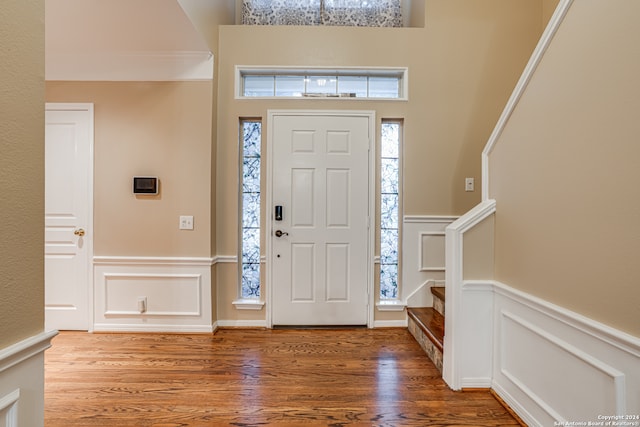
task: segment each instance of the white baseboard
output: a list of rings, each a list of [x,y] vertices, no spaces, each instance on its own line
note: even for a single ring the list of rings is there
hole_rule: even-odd
[[[188,334],[212,333],[215,331],[214,326],[186,325],[170,325],[166,324],[152,325],[114,323],[104,323],[106,324],[95,323],[93,332],[119,332],[124,333],[128,332],[139,333],[165,333]]]
[[[0,426],[36,426],[44,424],[44,351],[50,347],[52,338],[56,335],[57,331],[39,333],[38,334],[6,348],[0,349]]]
[[[219,328],[267,328],[266,320],[218,320],[217,324]]]
[[[373,327],[376,328],[406,328],[408,324],[407,318],[403,320],[382,320],[374,321],[374,323]]]

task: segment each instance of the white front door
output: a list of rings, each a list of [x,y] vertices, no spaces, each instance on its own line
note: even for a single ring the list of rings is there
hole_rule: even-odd
[[[373,120],[370,115],[288,115],[284,114],[273,114],[270,123],[272,154],[270,215],[271,245],[269,251],[272,293],[272,325],[368,325],[370,258],[370,125]],[[275,214],[278,206],[282,207],[282,219],[278,220]]]
[[[88,330],[90,325],[89,318],[91,273],[90,262],[92,235],[91,207],[92,201],[92,181],[93,107],[87,104],[46,104],[45,147],[45,329]]]

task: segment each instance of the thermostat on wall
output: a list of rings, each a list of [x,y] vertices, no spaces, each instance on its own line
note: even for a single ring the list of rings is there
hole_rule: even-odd
[[[133,193],[136,194],[154,195],[158,194],[158,177],[133,177]]]

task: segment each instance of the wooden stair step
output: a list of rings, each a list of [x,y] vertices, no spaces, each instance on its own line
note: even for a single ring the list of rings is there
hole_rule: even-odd
[[[407,310],[408,316],[412,318],[437,349],[441,352],[443,351],[444,325],[444,317],[432,307],[425,307],[423,308],[408,308]]]
[[[435,287],[431,287],[431,293],[436,297],[440,299],[444,302],[445,300],[445,287],[443,286],[437,286],[439,287],[433,286]]]

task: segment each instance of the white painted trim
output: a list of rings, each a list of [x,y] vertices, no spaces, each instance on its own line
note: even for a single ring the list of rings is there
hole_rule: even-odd
[[[446,228],[446,240],[445,247],[446,255],[445,290],[447,297],[445,301],[445,329],[443,359],[443,378],[452,389],[459,391],[462,387],[460,374],[461,360],[464,356],[461,351],[464,338],[464,315],[462,311],[463,301],[463,292],[462,288],[463,280],[463,234],[494,213],[496,209],[496,204],[494,200],[488,200],[479,204]]]
[[[631,355],[640,359],[640,338],[631,335],[601,323],[572,311],[549,302],[511,287],[498,281],[493,281],[493,286],[494,290],[497,295],[502,295],[523,305],[533,310],[540,312],[553,319],[563,324],[595,338]]]
[[[369,299],[368,304],[368,319],[367,327],[374,328],[374,308],[375,304],[374,285],[374,274],[375,232],[376,228],[375,219],[375,203],[376,195],[375,174],[376,160],[375,156],[376,128],[376,120],[375,111],[371,110],[362,111],[358,110],[267,110],[267,126],[269,130],[267,134],[267,175],[266,206],[267,212],[272,212],[273,184],[273,124],[275,116],[290,116],[294,115],[307,116],[367,117],[369,121],[369,222],[368,252],[367,283]],[[267,265],[266,284],[268,290],[266,294],[266,326],[270,329],[273,325],[272,307],[273,295],[273,285],[272,270],[269,260],[273,260],[272,249],[272,239],[267,237]],[[265,236],[272,236],[272,221],[266,221]]]
[[[218,320],[216,325],[220,328],[268,328],[267,322],[264,320]]]
[[[95,233],[94,224],[94,190],[95,174],[94,170],[95,158],[95,124],[94,103],[45,103],[45,110],[50,111],[85,111],[88,113],[89,155],[90,159],[87,168],[89,183],[88,187],[87,226],[89,233],[84,237],[87,253],[87,276],[85,279],[88,287],[87,294],[87,307],[88,318],[86,322],[88,326],[88,331],[92,332],[92,327],[94,315],[94,284],[91,259],[94,257],[94,237]]]
[[[4,412],[5,416],[4,420],[0,419],[0,424],[9,427],[19,427],[18,420],[18,404],[20,397],[20,389],[17,389],[12,392],[0,398],[0,415]]]
[[[212,258],[160,257],[105,257],[97,257],[94,266],[95,287],[94,316],[94,327],[96,331],[142,332],[212,332]],[[149,310],[143,313],[138,311],[135,303],[142,295],[149,300]]]
[[[234,95],[236,100],[314,100],[369,101],[403,101],[405,102],[409,100],[409,71],[408,67],[358,67],[354,66],[336,67],[319,66],[309,67],[287,66],[278,66],[236,65],[234,75]],[[293,73],[298,74],[307,73],[310,75],[320,72],[333,72],[339,75],[345,74],[364,75],[370,76],[394,74],[398,74],[402,82],[401,96],[397,98],[380,98],[362,97],[358,98],[344,97],[281,97],[277,96],[255,97],[246,97],[242,95],[242,78],[244,71],[250,74],[283,75]]]
[[[445,231],[423,231],[419,233],[418,258],[419,262],[418,271],[423,272],[431,272],[435,271],[446,272],[446,266],[426,266],[423,264],[424,256],[424,246],[422,242],[424,236],[436,236],[445,237],[446,235]]]
[[[407,296],[405,300],[407,307],[427,307],[432,306],[433,302],[433,298],[431,292],[431,287],[438,286],[444,286],[444,280],[439,280],[429,279],[416,288],[411,294]]]
[[[229,256],[225,256],[221,255],[222,256],[217,256],[212,259],[212,264],[233,263],[238,263],[238,256],[233,255]]]
[[[513,92],[508,101],[482,153],[482,200],[485,201],[489,199],[489,158],[495,146],[519,102],[557,31],[574,0],[561,0],[541,37]]]
[[[589,354],[585,351],[559,338],[551,333],[515,314],[509,311],[502,311],[500,316],[507,318],[540,337],[552,345],[559,348],[586,363],[595,369],[600,371],[614,380],[615,386],[616,414],[626,414],[626,406],[624,400],[624,393],[625,377],[624,373],[601,361]],[[524,384],[519,381],[503,367],[500,372],[536,401],[554,419],[559,421],[564,418],[551,408],[538,396]]]
[[[403,223],[444,223],[449,224],[457,220],[460,216],[451,216],[429,215],[406,215],[403,219]]]
[[[58,333],[58,331],[48,331],[28,338],[7,347],[0,349],[0,373],[1,373],[18,364],[48,349],[51,345],[51,341]]]
[[[212,81],[214,74],[214,58],[210,51],[185,51],[97,52],[74,53],[56,52],[47,51],[45,56],[46,68],[45,76],[48,81],[188,81]]]
[[[94,265],[127,265],[150,266],[156,265],[159,266],[180,265],[185,266],[210,266],[215,263],[228,262],[220,259],[224,257],[209,258],[203,257],[140,257],[118,256],[94,256],[93,261]],[[237,260],[237,256],[233,258]]]
[[[376,304],[377,310],[381,312],[400,312],[405,311],[406,305],[403,301],[397,300],[382,300]]]
[[[259,300],[245,299],[239,299],[232,302],[232,304],[236,309],[241,310],[254,310],[258,311],[263,309],[265,302]]]
[[[404,320],[379,320],[375,321],[373,327],[376,328],[407,328],[408,324],[408,322],[405,318]]]
[[[402,226],[402,270],[401,297],[407,306],[418,307],[430,307],[433,303],[433,297],[427,283],[441,282],[445,279],[446,263],[446,252],[443,244],[442,252],[427,251],[427,261],[423,259],[424,249],[424,236],[445,236],[446,243],[446,227],[458,219],[458,216],[429,215],[404,215]],[[430,254],[438,255],[440,259],[436,262]]]
[[[157,333],[211,333],[215,330],[213,326],[205,325],[169,325],[163,324],[159,325],[147,324],[143,325],[139,324],[118,324],[110,323],[106,324],[102,323],[96,323],[94,326],[94,332],[134,332]]]
[[[605,403],[612,406],[597,409],[606,411],[608,415],[640,414],[640,402],[637,398],[640,393],[640,372],[637,368],[640,364],[640,338],[625,333],[539,298],[520,291],[500,282],[492,281],[495,319],[493,359],[495,367],[491,387],[529,426],[545,426],[552,422],[590,421],[586,415],[581,419],[571,419],[569,414],[586,414],[595,410],[583,402],[586,395],[580,399],[562,403],[554,395],[557,383],[530,384],[507,366],[503,352],[518,346],[511,339],[515,337],[526,339],[523,335],[507,334],[504,328],[508,324],[514,325],[529,333],[531,346],[536,345],[540,351],[532,354],[530,359],[522,360],[511,357],[509,365],[518,364],[520,372],[547,367],[569,374],[579,360],[585,370],[607,380],[613,401]],[[601,383],[590,379],[591,375],[574,374],[557,380],[568,390],[577,389],[588,390]],[[565,354],[567,359],[540,360],[541,354],[557,354]],[[592,402],[604,403],[598,396],[590,395]],[[602,389],[594,392],[602,394]]]

